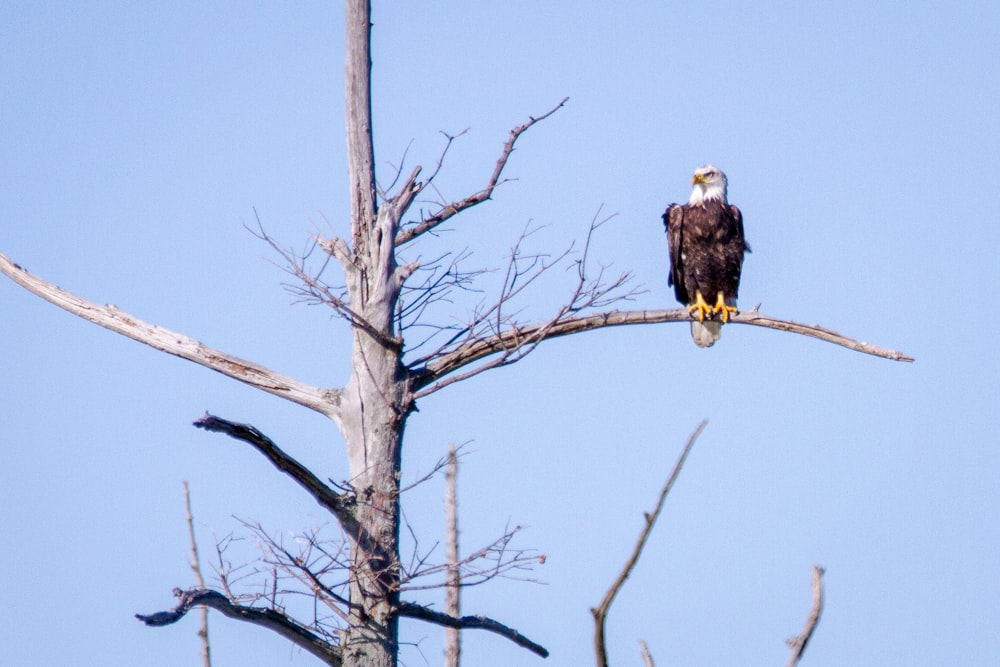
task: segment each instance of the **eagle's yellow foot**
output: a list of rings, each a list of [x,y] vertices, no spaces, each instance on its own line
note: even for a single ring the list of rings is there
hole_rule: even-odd
[[[717,296],[717,300],[715,305],[712,309],[713,314],[721,314],[722,318],[722,322],[727,323],[730,317],[730,314],[735,315],[739,312],[736,307],[727,305],[722,292],[720,291]]]
[[[693,318],[697,312],[698,321],[703,322],[706,318],[707,315],[710,320],[714,309],[705,301],[701,291],[696,291],[696,300],[694,304],[688,306],[688,311]]]

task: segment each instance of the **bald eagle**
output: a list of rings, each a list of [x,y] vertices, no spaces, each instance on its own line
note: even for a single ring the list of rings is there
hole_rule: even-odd
[[[722,323],[728,322],[731,314],[737,314],[736,304],[744,254],[751,251],[744,238],[742,212],[727,201],[727,177],[721,170],[711,164],[696,169],[692,180],[693,190],[687,205],[671,204],[663,215],[668,241],[671,267],[667,285],[673,285],[676,298],[696,319],[691,322],[692,338],[699,347],[710,347],[720,338]]]

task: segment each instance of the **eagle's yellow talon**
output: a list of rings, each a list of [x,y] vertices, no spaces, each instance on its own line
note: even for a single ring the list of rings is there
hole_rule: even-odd
[[[692,317],[694,317],[696,312],[699,322],[704,322],[706,315],[711,318],[714,309],[705,301],[701,291],[696,291],[696,300],[694,304],[688,306],[688,310]]]
[[[728,323],[730,318],[730,314],[735,315],[739,312],[737,308],[726,304],[723,293],[720,291],[717,296],[717,300],[715,305],[712,309],[713,314],[721,314],[723,323]]]

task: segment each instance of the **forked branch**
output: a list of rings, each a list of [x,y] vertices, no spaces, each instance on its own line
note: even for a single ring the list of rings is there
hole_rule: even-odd
[[[75,295],[30,273],[0,253],[0,271],[31,292],[51,303],[75,315],[163,352],[183,358],[267,392],[317,411],[340,423],[340,391],[311,386],[257,364],[211,348],[192,338],[143,321],[110,305],[103,306]]]
[[[495,189],[501,182],[501,176],[520,136],[534,125],[552,115],[569,100],[567,96],[550,110],[538,117],[531,117],[523,124],[512,129],[486,186],[481,190],[460,200],[445,204],[436,212],[419,222],[400,231],[396,238],[396,246],[400,246],[433,229],[459,213],[490,199]],[[449,137],[449,146],[453,139]],[[422,186],[430,184],[430,180]]]
[[[606,593],[598,607],[591,609],[595,622],[595,634],[594,638],[597,667],[607,667],[608,663],[605,638],[605,623],[608,612],[613,601],[636,565],[648,538],[663,507],[667,496],[676,480],[684,463],[696,440],[708,422],[702,421],[689,438],[670,476],[661,491],[659,499],[653,512],[644,514],[645,523],[632,553],[621,572]]]
[[[194,607],[208,607],[217,611],[228,617],[248,622],[269,629],[314,655],[327,664],[339,667],[342,663],[341,650],[285,615],[273,609],[248,607],[234,603],[221,593],[208,589],[190,589],[185,592],[175,588],[174,593],[180,600],[172,610],[145,615],[135,614],[136,618],[149,626],[158,627],[172,624],[180,620]]]

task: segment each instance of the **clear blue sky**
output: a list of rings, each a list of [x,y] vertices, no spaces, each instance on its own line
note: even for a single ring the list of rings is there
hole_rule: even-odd
[[[550,342],[524,361],[429,397],[408,425],[404,479],[415,480],[454,443],[471,441],[460,479],[463,548],[473,550],[513,523],[527,526],[518,544],[547,554],[536,584],[504,581],[467,592],[463,610],[509,623],[553,652],[545,663],[490,634],[465,633],[466,665],[592,664],[590,614],[627,554],[689,432],[709,419],[639,566],[612,610],[608,633],[613,663],[639,664],[639,638],[664,665],[782,664],[809,607],[809,567],[826,566],[827,606],[803,665],[993,665],[1000,655],[997,403],[998,182],[1000,178],[1000,11],[995,3],[484,3],[375,3],[374,46],[376,154],[383,183],[400,163],[434,165],[446,132],[471,131],[455,145],[437,185],[448,199],[483,186],[509,129],[569,96],[567,107],[525,136],[493,201],[454,221],[453,231],[418,251],[427,260],[443,247],[473,251],[469,266],[498,266],[528,220],[545,227],[534,247],[555,253],[580,236],[599,207],[619,215],[595,240],[595,256],[649,289],[631,308],[673,308],[660,215],[665,205],[688,197],[691,170],[708,161],[725,169],[754,251],[746,262],[740,303],[780,317],[821,325],[914,355],[915,365],[892,363],[786,333],[731,325],[711,351],[696,349],[684,324],[607,330]],[[292,304],[274,253],[244,229],[257,210],[268,231],[287,246],[302,247],[310,233],[347,234],[342,82],[343,9],[323,3],[4,3],[0,7],[0,252],[62,287],[317,385],[340,386],[348,374],[345,326],[324,309]],[[196,616],[168,629],[145,629],[131,614],[169,608],[172,588],[192,585],[180,483],[190,480],[203,552],[246,517],[286,537],[330,520],[247,446],[190,427],[204,411],[254,424],[324,477],[347,477],[343,446],[332,424],[316,415],[78,320],[3,279],[0,283],[0,570],[7,576],[0,622],[5,664],[197,665]],[[316,663],[262,630],[216,617],[210,627],[217,665]],[[442,480],[405,495],[403,506],[425,548],[440,538]],[[440,664],[440,628],[404,622],[405,665]],[[524,308],[542,317],[559,303],[573,276],[557,274],[531,294]]]

